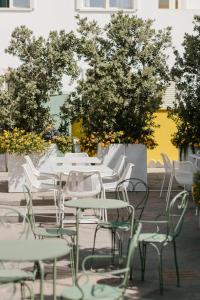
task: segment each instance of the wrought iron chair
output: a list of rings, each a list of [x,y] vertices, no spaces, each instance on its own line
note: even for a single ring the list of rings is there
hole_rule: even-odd
[[[35,239],[56,238],[62,238],[66,240],[66,236],[70,238],[70,244],[68,240],[67,243],[71,246],[70,257],[72,272],[73,278],[74,280],[74,255],[75,241],[76,231],[71,229],[60,227],[46,227],[37,226],[35,220],[35,216],[45,218],[45,216],[43,215],[39,214],[35,214],[34,212],[32,200],[32,195],[30,189],[25,185],[23,186],[25,201],[26,201],[27,211],[27,217],[29,221],[33,235],[34,235]],[[49,216],[46,216],[48,218],[49,220]]]
[[[102,300],[111,300],[124,299],[125,291],[127,287],[130,273],[132,271],[131,267],[132,261],[136,247],[137,247],[139,235],[141,230],[141,224],[139,224],[136,231],[134,235],[129,242],[129,248],[125,268],[105,273],[99,273],[95,272],[95,276],[97,274],[106,277],[114,276],[123,275],[123,278],[121,284],[117,286],[110,286],[106,284],[100,283],[93,284],[89,283],[89,275],[94,275],[94,272],[88,271],[86,269],[86,265],[90,259],[91,260],[97,259],[102,260],[111,257],[109,256],[101,255],[97,255],[93,256],[91,255],[87,257],[83,260],[82,268],[84,273],[79,277],[75,286],[69,287],[64,289],[61,296],[61,300],[80,300],[78,299],[87,300],[93,300],[97,299]],[[84,284],[80,285],[79,280],[84,276],[86,276],[86,280]]]
[[[147,202],[149,194],[149,189],[145,182],[140,179],[136,178],[130,178],[121,181],[118,184],[115,191],[116,197],[117,199],[125,201],[130,203],[129,198],[129,192],[131,195],[131,201],[134,208],[135,215],[134,216],[134,227],[139,222],[141,218]],[[94,255],[97,234],[100,229],[107,229],[111,231],[112,241],[111,251],[114,257],[115,252],[116,236],[118,237],[119,247],[119,254],[121,258],[122,252],[123,239],[120,233],[123,233],[129,231],[134,233],[134,228],[130,229],[131,225],[132,212],[127,208],[122,210],[117,209],[117,215],[115,219],[107,222],[99,222],[96,227],[94,237],[93,248],[92,252]]]
[[[174,244],[173,245],[175,264],[177,279],[177,286],[181,285],[180,284],[180,278],[178,266],[176,246],[176,239],[181,232],[185,214],[187,209],[189,199],[189,195],[187,191],[182,191],[174,197],[170,203],[169,207],[166,214],[167,219],[163,221],[159,220],[153,221],[142,221],[142,224],[146,223],[150,225],[151,224],[156,227],[154,232],[146,233],[141,233],[139,240],[139,244],[141,263],[142,276],[142,280],[144,280],[146,260],[147,246],[150,245],[155,249],[158,255],[159,260],[159,273],[160,293],[163,294],[163,270],[162,263],[163,249],[170,243]],[[163,234],[161,231],[161,225],[165,226],[165,231]]]
[[[27,217],[17,210],[10,207],[0,205],[1,213],[0,222],[1,236],[1,240],[9,240],[28,239],[31,232],[30,228],[30,224]],[[14,299],[16,290],[15,284],[21,284],[21,296],[24,300],[24,292],[25,292],[24,288],[26,287],[30,294],[30,299],[34,300],[34,296],[33,287],[26,282],[35,280],[35,272],[30,272],[23,270],[22,265],[18,263],[12,263],[0,261],[0,284],[5,284],[12,283],[14,284],[13,288],[12,299]],[[7,251],[11,251],[8,248]],[[15,249],[12,250],[15,251]],[[22,255],[23,257],[23,252]]]

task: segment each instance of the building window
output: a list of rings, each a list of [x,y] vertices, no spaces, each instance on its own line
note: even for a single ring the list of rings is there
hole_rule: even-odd
[[[33,0],[0,0],[0,9],[8,9],[10,10],[21,9],[19,10],[24,9],[32,9],[33,5]]]
[[[111,7],[123,9],[131,9],[132,7],[132,1],[130,0],[110,0],[109,2],[109,6]]]
[[[126,9],[125,10],[135,9],[137,1],[138,0],[76,0],[77,6],[78,9],[81,10],[103,10],[101,11],[110,10]]]
[[[159,8],[162,9],[169,9],[169,0],[159,0]]]
[[[102,0],[84,0],[84,7],[96,7],[103,8],[104,6],[104,2],[106,1]]]

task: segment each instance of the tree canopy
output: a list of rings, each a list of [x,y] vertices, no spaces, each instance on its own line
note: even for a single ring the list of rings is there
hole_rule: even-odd
[[[153,135],[155,127],[155,122],[153,113],[158,110],[162,102],[162,96],[168,84],[169,78],[169,70],[167,64],[167,50],[171,43],[170,28],[156,31],[153,27],[153,20],[143,20],[134,15],[130,16],[120,12],[111,16],[110,22],[102,29],[96,21],[88,21],[87,18],[82,19],[78,16],[77,53],[80,59],[85,62],[87,69],[84,78],[78,81],[76,89],[68,97],[62,109],[62,115],[63,119],[68,118],[73,121],[82,119],[83,128],[85,133],[88,134],[95,132],[101,135],[104,132],[114,132],[123,131],[126,137],[131,137],[136,141],[144,143],[149,139],[153,145],[154,143]]]
[[[184,50],[182,55],[177,51],[175,51],[176,59],[175,64],[172,70],[173,78],[176,84],[176,100],[172,109],[169,109],[169,115],[175,122],[177,126],[177,131],[174,135],[172,139],[173,144],[178,147],[185,149],[190,145],[193,148],[200,143],[200,74],[200,17],[195,15],[194,20],[194,33],[190,34],[186,33],[182,45]]]
[[[78,75],[78,70],[74,54],[74,49],[76,44],[76,40],[72,32],[66,33],[64,30],[59,32],[55,31],[50,32],[46,39],[40,36],[35,38],[32,31],[24,26],[16,28],[12,33],[11,40],[6,52],[19,58],[21,64],[16,68],[9,68],[7,72],[0,78],[0,129],[12,129],[15,127],[29,131],[42,132],[52,121],[48,106],[44,104],[49,101],[51,93],[59,93],[62,86],[62,81],[63,73],[74,78]]]

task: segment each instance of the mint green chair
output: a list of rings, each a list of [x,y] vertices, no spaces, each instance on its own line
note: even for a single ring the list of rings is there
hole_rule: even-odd
[[[59,227],[57,226],[53,228],[48,228],[44,227],[36,226],[35,217],[36,215],[34,213],[32,199],[32,195],[29,188],[25,185],[23,187],[27,210],[27,216],[31,225],[31,228],[35,238],[43,239],[44,238],[53,238],[57,237],[59,238],[63,238],[66,236],[70,237],[72,244],[74,244],[74,237],[76,236],[76,232],[77,231],[66,228]],[[42,215],[38,215],[36,216],[41,216]],[[43,214],[42,217],[45,217]],[[48,218],[50,217],[48,216],[47,216]]]
[[[116,199],[122,200],[126,202],[130,203],[129,196],[131,195],[131,202],[134,208],[134,216],[132,216],[132,212],[128,206],[126,209],[117,209],[116,214],[116,219],[105,222],[106,221],[100,221],[97,225],[95,229],[92,254],[94,254],[97,234],[100,229],[107,229],[111,231],[111,244],[112,242],[111,251],[114,259],[116,244],[116,236],[118,240],[119,255],[121,258],[122,254],[123,238],[122,233],[129,231],[131,236],[134,231],[134,228],[130,229],[131,225],[131,218],[134,217],[134,227],[135,227],[140,220],[148,200],[149,193],[149,189],[145,182],[141,179],[132,177],[133,178],[126,179],[119,182],[115,190]]]
[[[28,239],[29,235],[31,232],[30,225],[28,219],[19,211],[8,206],[2,206],[1,204],[0,208],[1,212],[0,223],[1,236],[0,240],[9,240]],[[0,261],[0,284],[7,284],[14,283],[13,290],[12,299],[14,299],[16,290],[15,284],[20,284],[21,288],[21,298],[24,299],[24,288],[26,287],[30,294],[30,299],[34,300],[34,294],[32,285],[28,284],[27,281],[35,281],[35,272],[30,272],[23,270],[19,263],[12,263]],[[20,221],[25,220],[22,222]],[[22,255],[23,257],[23,252]],[[0,259],[1,261],[1,256]],[[1,298],[2,300],[2,295]]]
[[[71,246],[70,257],[72,272],[73,280],[75,280],[75,274],[74,255],[75,241],[76,231],[71,229],[60,227],[54,227],[52,228],[37,226],[35,221],[35,217],[36,215],[34,213],[32,199],[32,195],[29,188],[24,184],[23,188],[25,200],[26,202],[27,212],[27,216],[29,220],[31,227],[32,232],[34,236],[36,239],[55,238],[61,238],[66,239],[66,237],[70,238],[70,244],[68,240],[68,244]],[[37,214],[37,216],[41,216],[41,215]],[[45,216],[43,215],[42,215],[43,218]]]
[[[177,286],[180,287],[180,277],[179,273],[177,256],[176,243],[176,239],[181,232],[185,214],[188,206],[189,197],[189,193],[186,191],[182,191],[175,196],[170,203],[167,212],[166,210],[165,220],[146,221],[142,221],[142,224],[146,224],[155,226],[155,231],[148,233],[141,233],[139,239],[139,245],[141,262],[142,280],[144,281],[146,263],[147,245],[151,246],[155,249],[158,256],[159,282],[160,294],[163,294],[163,264],[162,266],[163,252],[164,248],[169,244],[172,243],[173,247],[176,272],[177,280]],[[161,230],[163,225],[165,228],[164,232]]]
[[[136,248],[138,244],[138,240],[141,229],[141,224],[139,224],[137,229],[134,235],[129,242],[129,249],[126,263],[125,268],[117,270],[112,271],[107,273],[99,273],[95,272],[95,275],[100,275],[104,277],[113,276],[123,275],[122,283],[118,286],[110,286],[106,284],[98,284],[100,283],[93,284],[89,283],[89,275],[94,275],[94,272],[88,271],[86,270],[85,266],[88,260],[110,258],[110,256],[100,255],[94,255],[96,256],[91,255],[86,257],[83,261],[82,266],[83,270],[83,274],[79,277],[75,286],[65,288],[62,293],[61,298],[63,300],[96,300],[94,299],[103,300],[111,300],[124,299],[124,295],[128,284],[129,276],[131,270],[130,266],[131,266],[134,253]],[[86,278],[84,285],[79,285],[80,278],[85,276]]]

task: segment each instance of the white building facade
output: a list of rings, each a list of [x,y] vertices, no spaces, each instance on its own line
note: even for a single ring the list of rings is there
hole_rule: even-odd
[[[9,66],[13,67],[19,64],[17,60],[8,54],[5,54],[4,49],[8,46],[11,34],[15,27],[21,25],[25,25],[33,30],[34,34],[46,36],[50,30],[59,30],[64,29],[68,31],[76,29],[76,21],[74,17],[78,13],[83,17],[87,17],[90,19],[95,19],[102,25],[109,20],[110,14],[120,9],[127,13],[136,13],[139,17],[146,18],[151,18],[155,20],[154,25],[156,29],[172,26],[173,45],[180,50],[185,31],[191,33],[193,28],[192,20],[195,14],[200,14],[200,0],[56,0],[0,0],[0,72],[4,71]]]

